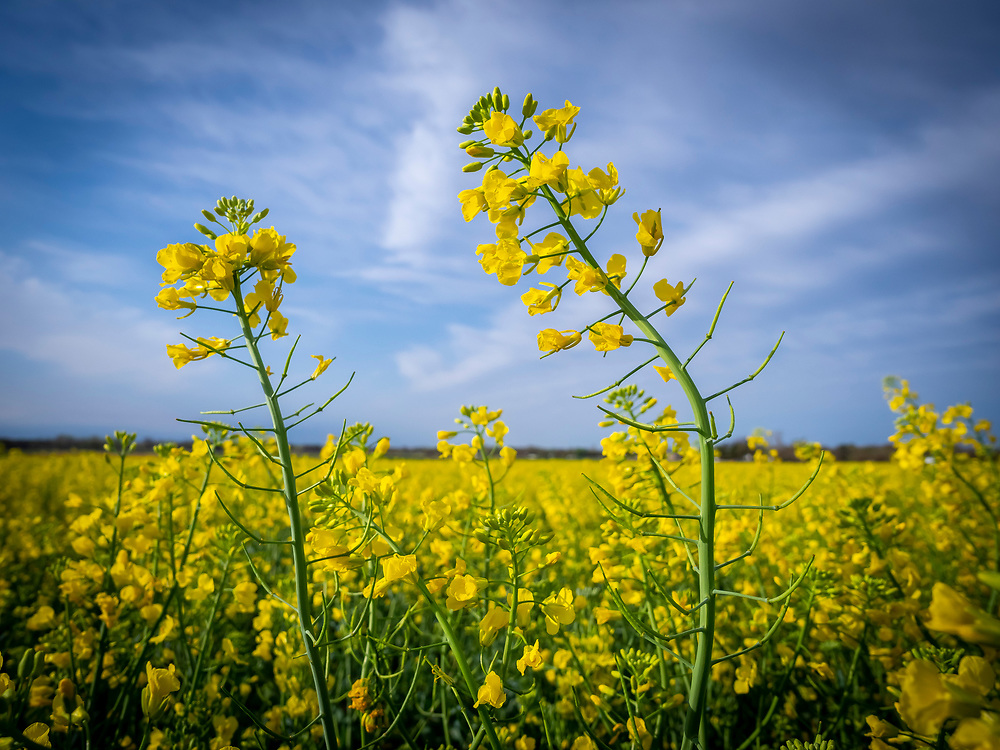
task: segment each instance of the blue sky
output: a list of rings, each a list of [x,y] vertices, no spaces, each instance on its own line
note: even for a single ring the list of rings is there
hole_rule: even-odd
[[[638,346],[601,358],[587,345],[539,361],[534,339],[539,327],[581,328],[603,312],[601,295],[569,299],[551,316],[530,318],[513,290],[482,274],[473,251],[493,235],[485,219],[464,223],[455,196],[479,177],[463,173],[456,127],[477,97],[498,85],[517,102],[530,90],[545,108],[569,100],[582,108],[568,157],[588,169],[614,160],[627,191],[596,238],[596,253],[638,255],[631,212],[661,207],[666,237],[647,279],[698,280],[685,306],[661,328],[683,357],[701,340],[727,284],[736,282],[714,337],[691,366],[705,393],[723,388],[754,370],[783,330],[785,341],[761,377],[734,393],[738,435],[769,428],[789,441],[880,443],[893,431],[880,389],[883,375],[900,375],[937,406],[970,401],[979,417],[1000,419],[1000,270],[997,249],[1000,225],[1000,10],[994,2],[729,0],[535,2],[518,6],[460,0],[361,3],[12,0],[0,7],[0,190],[5,230],[0,238],[0,298],[2,302],[0,436],[103,435],[120,428],[158,439],[184,438],[191,430],[173,420],[253,402],[255,382],[236,364],[210,360],[176,371],[164,351],[180,334],[232,336],[233,320],[203,312],[182,322],[154,305],[160,271],[154,255],[168,243],[200,240],[191,223],[221,195],[251,196],[299,249],[294,259],[299,278],[282,304],[303,353],[338,357],[313,392],[318,399],[357,372],[348,394],[294,437],[304,443],[338,430],[343,419],[370,421],[397,446],[430,445],[466,402],[504,409],[512,445],[596,446],[602,434],[594,405],[570,397],[602,388],[648,356]],[[649,372],[634,381],[683,413],[681,392]]]

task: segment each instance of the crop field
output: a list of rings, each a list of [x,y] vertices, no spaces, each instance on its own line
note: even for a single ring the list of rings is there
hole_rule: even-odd
[[[310,581],[337,741],[341,747],[466,747],[478,732],[472,702],[486,703],[503,747],[668,747],[681,741],[689,663],[694,657],[692,626],[698,591],[682,536],[687,522],[657,518],[665,503],[681,508],[699,475],[696,458],[661,462],[628,430],[608,435],[603,461],[520,460],[485,449],[474,458],[462,448],[479,442],[452,438],[443,460],[396,461],[377,455],[386,446],[363,448],[368,431],[363,428],[308,497]],[[154,455],[120,455],[122,436],[110,441],[108,453],[8,454],[1,459],[0,608],[4,735],[26,745],[19,732],[53,747],[311,747],[321,739],[317,702],[297,620],[287,514],[274,470],[249,440],[215,435],[188,450],[166,445]],[[910,736],[917,745],[957,726],[950,746],[972,748],[991,720],[997,622],[980,610],[995,608],[996,568],[996,462],[951,451],[957,439],[982,448],[953,409],[944,425],[932,411],[899,405],[907,425],[933,427],[915,440],[951,459],[917,462],[904,441],[893,464],[838,464],[826,459],[806,495],[764,522],[753,554],[720,571],[716,586],[743,595],[718,598],[715,654],[751,651],[713,666],[707,709],[710,737],[721,747],[775,747],[821,734],[840,748]],[[776,505],[792,497],[814,471],[819,457],[805,446],[802,462],[782,463],[757,440],[754,460],[717,465],[719,505]],[[758,511],[719,510],[717,559],[734,559],[754,545]],[[470,694],[455,661],[455,646],[484,690]],[[432,603],[442,612],[455,641],[444,637]],[[297,456],[296,470],[305,472],[320,459]],[[513,526],[508,544],[485,544]],[[771,600],[797,581],[798,587],[783,601]],[[226,472],[252,488],[235,487]]]
[[[688,366],[714,336],[729,290],[693,352],[676,352],[664,331],[694,282],[640,279],[665,240],[660,210],[635,211],[637,254],[601,256],[591,239],[623,193],[615,166],[572,169],[564,148],[575,131],[576,106],[542,110],[529,93],[519,112],[498,88],[479,99],[459,126],[469,174],[481,172],[481,184],[458,194],[465,221],[486,218],[495,236],[476,250],[482,270],[504,286],[536,283],[520,297],[531,317],[586,296],[604,306],[598,319],[537,333],[543,357],[580,345],[621,362],[622,377],[594,394],[605,430],[600,461],[519,459],[500,408],[463,405],[450,428],[436,433],[438,460],[400,460],[370,424],[343,424],[316,455],[295,455],[291,430],[326,410],[348,386],[314,397],[333,358],[318,354],[312,375],[295,380],[296,336],[282,361],[268,361],[260,342],[290,335],[281,305],[295,279],[293,245],[246,199],[223,197],[195,228],[209,242],[169,244],[156,255],[163,269],[156,304],[164,310],[215,318],[219,335],[163,344],[177,369],[215,356],[260,384],[260,403],[201,412],[190,448],[167,444],[140,456],[134,434],[115,432],[101,452],[0,455],[0,748],[186,749],[405,748],[832,750],[909,748],[1000,749],[1000,705],[996,684],[1000,634],[1000,464],[991,425],[964,403],[937,411],[899,379],[886,379],[885,395],[896,420],[891,463],[838,463],[813,444],[796,445],[795,461],[781,461],[762,434],[746,438],[752,461],[723,462],[718,451],[731,439],[736,419],[728,393],[754,379],[768,365],[781,338],[756,371],[726,389],[704,396]],[[649,365],[684,403],[663,405],[628,379]]]

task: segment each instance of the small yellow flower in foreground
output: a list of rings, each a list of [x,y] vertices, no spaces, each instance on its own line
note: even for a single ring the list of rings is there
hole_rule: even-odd
[[[446,605],[450,610],[455,611],[469,606],[473,604],[477,601],[480,589],[479,581],[471,575],[457,575],[451,582],[448,587]]]
[[[627,723],[628,732],[629,736],[633,743],[639,742],[643,750],[650,750],[653,738],[646,728],[644,720],[640,718],[630,718]]]
[[[601,607],[594,607],[594,613],[596,622],[599,626],[614,621],[619,620],[623,617],[620,611]]]
[[[656,372],[660,375],[664,382],[668,382],[672,379],[676,379],[676,377],[668,366],[660,366],[654,365],[653,367]]]
[[[535,115],[533,119],[541,131],[545,133],[546,139],[554,139],[560,143],[566,143],[573,132],[567,133],[567,126],[573,124],[573,120],[581,108],[573,105],[569,100],[565,100],[565,104],[563,108],[545,110]]]
[[[657,298],[666,303],[666,313],[668,317],[678,310],[685,302],[683,282],[679,282],[672,287],[666,278],[654,283],[653,289]]]
[[[630,346],[633,340],[633,335],[624,334],[622,326],[614,324],[602,323],[595,323],[591,328],[589,338],[597,351],[612,351],[621,347],[626,347]]]
[[[566,330],[561,332],[554,329],[544,329],[539,332],[537,337],[538,347],[540,351],[558,351],[571,348],[577,345],[581,339],[581,334],[574,330]]]
[[[329,366],[332,362],[334,358],[325,358],[321,355],[311,355],[311,357],[318,360],[318,363],[310,378],[314,380],[320,376]]]
[[[46,630],[56,626],[55,612],[51,606],[43,605],[26,621],[26,628],[30,630]]]
[[[522,656],[516,663],[517,668],[523,676],[527,668],[537,669],[543,665],[543,661],[539,647],[539,642],[537,638],[534,645],[525,645]]]
[[[397,554],[390,558],[383,559],[382,564],[384,575],[384,579],[387,583],[402,579],[407,576],[416,571],[417,563],[415,554],[403,556]]]
[[[144,714],[151,720],[155,719],[165,711],[170,693],[175,692],[180,689],[180,683],[174,672],[174,668],[172,664],[166,669],[153,667],[151,662],[147,662],[146,668],[147,684],[143,689],[141,697],[141,707]]]
[[[549,289],[540,289],[532,288],[521,296],[521,301],[528,309],[529,315],[543,314],[554,310],[558,304],[561,296],[561,290],[554,284],[542,282],[542,287],[549,287]]]
[[[495,110],[483,125],[483,132],[491,142],[497,145],[511,147],[520,146],[524,140],[524,136],[520,128],[511,116]]]
[[[558,593],[554,593],[545,599],[540,605],[546,621],[546,630],[549,635],[554,635],[559,632],[560,626],[571,624],[575,619],[575,610],[573,604],[573,593],[568,587],[564,587]]]
[[[505,628],[510,623],[510,614],[504,608],[492,606],[480,622],[479,628],[480,634],[480,645],[485,648],[492,644],[501,629]]]
[[[502,707],[506,699],[506,695],[503,688],[503,684],[500,677],[496,673],[491,670],[486,676],[484,683],[478,690],[477,697],[474,707],[478,708],[482,704],[489,704],[496,708]]]
[[[932,601],[929,608],[931,617],[926,624],[929,629],[956,635],[966,641],[974,643],[983,643],[995,646],[1000,644],[1000,621],[974,606],[970,601],[946,584],[937,581],[932,588]]]
[[[640,216],[637,212],[632,215],[638,226],[636,238],[640,245],[645,256],[650,257],[656,254],[662,244],[664,237],[660,210],[647,210]]]
[[[41,722],[35,722],[27,727],[23,732],[24,737],[41,746],[50,748],[51,744],[49,738],[49,726]]]

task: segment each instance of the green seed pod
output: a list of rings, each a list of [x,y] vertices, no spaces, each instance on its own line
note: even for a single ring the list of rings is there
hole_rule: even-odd
[[[461,171],[465,172],[470,173],[478,171],[482,168],[483,164],[477,161],[476,162],[472,162],[464,166]]]

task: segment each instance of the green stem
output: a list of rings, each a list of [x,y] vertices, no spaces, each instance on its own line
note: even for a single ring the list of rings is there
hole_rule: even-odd
[[[711,669],[715,624],[715,575],[714,534],[716,509],[714,464],[715,460],[710,416],[704,399],[684,365],[657,330],[620,289],[609,283],[604,289],[624,313],[651,343],[662,361],[671,369],[683,390],[691,408],[701,464],[701,498],[697,549],[698,559],[699,619],[696,652],[689,695],[682,750],[704,746],[706,702]],[[542,191],[579,254],[593,268],[601,269],[549,186],[543,186]]]
[[[295,475],[287,432],[276,394],[271,383],[244,305],[239,276],[234,274],[234,297],[239,320],[251,359],[256,369],[272,421],[282,473],[285,503],[289,519],[296,599],[296,608],[304,648],[313,679],[324,736],[325,748],[333,750],[336,745],[336,733],[321,655],[317,646],[312,624],[312,603],[305,549],[305,531],[302,516],[299,509]]]

